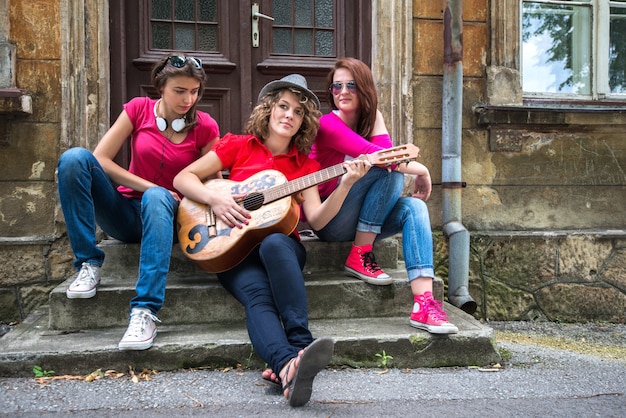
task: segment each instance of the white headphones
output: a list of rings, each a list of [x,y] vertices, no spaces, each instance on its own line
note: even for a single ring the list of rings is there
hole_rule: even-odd
[[[159,99],[154,106],[154,115],[156,119],[156,123],[158,128],[161,132],[165,131],[168,127],[168,121],[164,118],[157,116],[157,110],[158,104],[162,101]],[[172,122],[172,128],[175,132],[179,132],[184,129],[186,124],[184,115],[182,118],[174,119]]]

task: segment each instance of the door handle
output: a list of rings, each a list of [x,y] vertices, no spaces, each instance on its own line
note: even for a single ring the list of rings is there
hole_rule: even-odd
[[[259,3],[253,3],[252,6],[252,47],[256,48],[259,47],[259,18],[267,19],[272,21],[276,20],[272,17],[259,12]]]

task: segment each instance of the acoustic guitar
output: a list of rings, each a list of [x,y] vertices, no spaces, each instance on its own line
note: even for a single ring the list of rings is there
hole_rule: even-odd
[[[246,194],[239,204],[252,213],[249,223],[242,228],[232,227],[217,219],[210,207],[187,198],[182,199],[179,206],[177,218],[178,239],[183,253],[205,271],[216,273],[228,270],[240,263],[264,238],[272,233],[291,234],[298,225],[300,214],[299,204],[293,196],[300,191],[341,176],[346,172],[341,163],[288,182],[281,172],[274,170],[264,170],[240,182],[223,179],[208,180],[205,185],[212,193],[229,194]],[[359,157],[370,161],[372,165],[383,167],[416,159],[419,153],[419,148],[412,144],[406,144]]]

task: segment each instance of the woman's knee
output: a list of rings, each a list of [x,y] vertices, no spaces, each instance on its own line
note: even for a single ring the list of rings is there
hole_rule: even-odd
[[[157,186],[158,187],[151,187],[144,192],[142,196],[142,210],[160,210],[164,209],[174,214],[176,207],[176,201],[170,192],[165,188]]]
[[[398,203],[404,211],[411,213],[412,215],[421,220],[429,220],[429,215],[428,208],[426,204],[423,200],[412,197],[401,197],[398,201]]]
[[[59,169],[67,169],[69,170],[74,167],[85,164],[92,158],[94,158],[92,153],[88,150],[84,148],[78,147],[67,149],[59,159],[58,165]]]
[[[260,253],[271,253],[279,250],[283,250],[290,248],[292,239],[286,235],[281,233],[272,233],[263,239],[260,246]]]

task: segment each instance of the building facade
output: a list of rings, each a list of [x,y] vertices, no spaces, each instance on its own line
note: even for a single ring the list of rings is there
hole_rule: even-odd
[[[436,242],[436,272],[446,280],[454,257],[444,225],[450,215],[469,231],[468,291],[478,305],[475,317],[493,320],[626,321],[626,96],[595,88],[584,94],[538,94],[527,89],[526,80],[543,69],[523,66],[522,53],[531,34],[523,14],[530,15],[532,3],[519,0],[388,0],[370,1],[371,41],[367,46],[379,90],[381,107],[394,143],[413,143],[421,147],[420,161],[429,167],[434,185],[429,205]],[[124,3],[111,0],[5,0],[0,5],[0,321],[22,321],[35,307],[46,303],[49,292],[72,273],[72,256],[56,191],[55,169],[60,154],[69,147],[82,146],[93,149],[110,124],[112,109],[111,62],[112,8]],[[445,162],[450,158],[445,138],[458,135],[460,171],[449,178]],[[600,16],[609,1],[590,0],[590,7],[599,7]],[[609,47],[595,36],[594,51]],[[594,71],[601,72],[604,63],[592,60]],[[447,207],[450,194],[455,198],[452,210]],[[601,25],[592,24],[589,30],[598,31]]]

